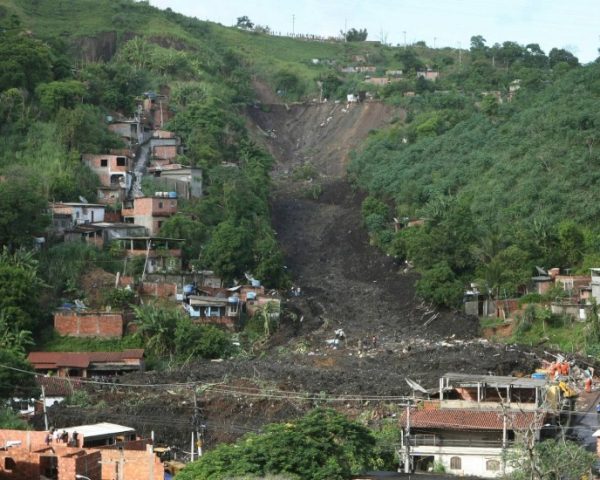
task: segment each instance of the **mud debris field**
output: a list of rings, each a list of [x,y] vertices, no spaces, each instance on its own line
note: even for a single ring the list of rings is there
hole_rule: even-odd
[[[372,130],[404,118],[404,112],[376,102],[348,106],[339,104],[305,104],[299,105],[265,104],[248,107],[248,125],[255,136],[277,159],[272,173],[275,189],[272,199],[273,222],[295,287],[300,288],[301,295],[287,297],[286,306],[292,312],[271,339],[267,351],[257,358],[189,364],[178,370],[159,373],[151,372],[123,377],[120,382],[147,387],[116,386],[91,389],[92,408],[54,407],[49,414],[56,426],[97,421],[111,421],[129,425],[148,435],[153,430],[158,440],[185,450],[193,422],[205,425],[206,443],[232,440],[249,431],[257,431],[264,423],[297,417],[315,405],[330,404],[352,415],[367,408],[376,418],[393,409],[394,399],[377,398],[411,394],[405,378],[410,378],[426,388],[435,388],[439,376],[449,371],[506,375],[529,372],[538,365],[538,354],[515,347],[494,344],[478,338],[478,319],[447,311],[436,311],[415,298],[414,283],[418,276],[371,246],[359,212],[364,195],[349,184],[345,174],[350,151],[358,146]],[[330,350],[325,343],[339,327],[348,335],[345,348]],[[193,389],[186,386],[153,387],[149,385],[200,382],[205,386],[197,391],[195,409]],[[310,165],[311,177],[298,179],[297,170]],[[372,397],[363,401],[351,396]]]

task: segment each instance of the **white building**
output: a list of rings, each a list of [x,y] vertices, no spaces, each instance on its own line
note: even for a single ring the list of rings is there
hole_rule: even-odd
[[[106,206],[100,204],[65,202],[51,204],[50,208],[53,215],[70,215],[72,226],[97,222],[103,222]]]
[[[443,466],[446,472],[460,476],[476,476],[484,478],[498,478],[511,471],[511,467],[506,461],[506,454],[528,434],[533,433],[533,441],[540,441],[542,427],[552,420],[553,413],[549,409],[559,410],[563,404],[562,394],[558,386],[551,386],[546,379],[446,373],[440,380],[437,400],[425,400],[418,408],[414,406],[405,412],[400,420],[403,433],[400,455],[407,471],[422,472],[432,471],[436,465]]]

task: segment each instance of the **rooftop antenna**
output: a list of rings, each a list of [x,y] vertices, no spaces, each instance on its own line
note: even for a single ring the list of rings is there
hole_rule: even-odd
[[[295,14],[292,14],[292,35],[294,38],[295,34]]]

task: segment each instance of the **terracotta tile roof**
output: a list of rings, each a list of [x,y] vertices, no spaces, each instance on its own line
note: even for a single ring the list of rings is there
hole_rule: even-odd
[[[29,362],[34,365],[34,368],[41,369],[52,369],[60,367],[83,368],[89,367],[90,363],[101,363],[120,362],[126,359],[132,359],[139,360],[143,358],[144,353],[144,349],[131,349],[120,352],[31,352],[28,356]]]
[[[64,367],[87,368],[89,365],[90,361],[87,353],[59,352],[31,352],[28,356],[29,362],[33,364],[35,368],[51,368]]]
[[[462,409],[419,410],[413,409],[410,414],[410,428],[430,428],[456,430],[503,430],[503,415],[501,411],[494,411]],[[531,412],[507,412],[507,428],[510,430],[520,430],[528,428],[534,424],[535,428],[541,428],[545,416]],[[406,427],[406,413],[404,413],[400,420],[401,427]]]

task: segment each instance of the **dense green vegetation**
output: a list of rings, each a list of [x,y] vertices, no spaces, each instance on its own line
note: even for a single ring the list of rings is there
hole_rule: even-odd
[[[597,114],[600,103],[599,64],[577,67],[577,60],[567,52],[554,50],[547,56],[536,46],[520,46],[507,41],[502,46],[486,47],[481,37],[474,37],[469,59],[458,69],[450,70],[446,76],[415,97],[403,97],[392,89],[387,92],[389,100],[406,108],[409,120],[373,135],[363,150],[354,157],[350,169],[351,177],[365,189],[387,209],[368,210],[365,221],[375,243],[400,258],[411,260],[424,275],[417,288],[424,297],[438,304],[458,305],[465,284],[474,281],[499,299],[519,293],[534,272],[533,266],[569,268],[584,271],[598,261],[599,233],[595,220],[600,213],[596,184],[599,178],[594,166],[600,158],[595,147],[600,119]],[[391,228],[392,216],[406,224],[409,218],[425,218],[425,226],[403,229],[397,234]],[[510,85],[514,89],[512,101],[508,102]]]
[[[111,350],[146,345],[152,363],[163,357],[182,362],[194,357],[217,358],[233,353],[231,336],[213,327],[196,326],[180,314],[160,308],[137,310],[138,334],[116,341],[69,339],[49,334],[50,312],[64,300],[83,299],[89,306],[123,308],[138,302],[123,290],[108,290],[91,299],[81,282],[90,271],[131,274],[140,273],[140,262],[128,262],[126,272],[118,249],[108,247],[102,250],[83,244],[63,244],[50,237],[41,250],[33,252],[34,238],[44,236],[50,220],[46,213],[48,201],[79,201],[80,196],[94,202],[99,181],[79,160],[82,153],[102,153],[125,145],[106,128],[107,115],[132,115],[143,92],[170,88],[174,116],[169,127],[180,135],[187,148],[181,163],[202,167],[206,195],[201,199],[181,203],[181,212],[165,223],[162,234],[185,239],[184,266],[192,268],[212,268],[229,282],[249,271],[270,287],[286,285],[281,256],[270,223],[268,204],[270,157],[251,142],[244,127],[243,110],[252,99],[249,72],[242,58],[214,32],[223,28],[131,0],[105,1],[12,2],[0,0],[0,215],[0,287],[2,291],[0,332],[10,354],[3,363],[23,366],[27,350],[34,347],[55,350]]]
[[[249,476],[253,478],[262,478],[266,475],[284,474],[288,478],[324,480],[347,479],[352,473],[356,473],[374,464],[375,458],[375,439],[366,427],[350,421],[342,415],[330,409],[317,409],[310,412],[298,421],[286,423],[268,425],[261,434],[248,434],[233,445],[222,444],[206,454],[199,460],[190,464],[178,475],[178,479],[212,480],[242,476]]]

